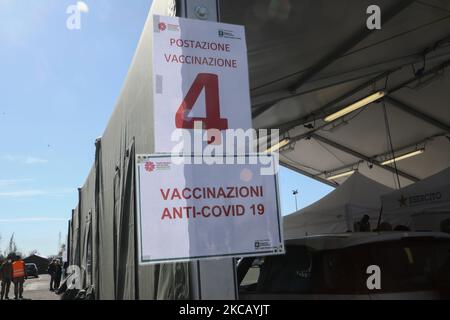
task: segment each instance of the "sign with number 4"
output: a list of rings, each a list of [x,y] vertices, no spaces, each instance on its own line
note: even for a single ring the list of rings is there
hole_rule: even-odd
[[[179,143],[171,139],[172,134],[178,129],[193,130],[199,126],[204,130],[213,129],[223,132],[228,129],[251,129],[251,115],[248,74],[247,51],[245,39],[245,32],[242,26],[172,17],[154,16],[153,53],[154,97],[155,139],[155,152],[170,152]]]

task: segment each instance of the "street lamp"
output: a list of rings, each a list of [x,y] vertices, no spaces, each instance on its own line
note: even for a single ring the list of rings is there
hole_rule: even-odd
[[[295,198],[296,211],[298,211],[298,209],[297,196],[299,192],[298,193],[298,188],[297,190],[293,190],[292,192]]]

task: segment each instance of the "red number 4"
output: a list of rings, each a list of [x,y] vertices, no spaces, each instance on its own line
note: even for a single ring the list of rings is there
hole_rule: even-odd
[[[176,124],[176,128],[183,129],[194,129],[194,122],[203,122],[203,129],[209,130],[207,129],[228,130],[228,120],[220,117],[219,85],[218,75],[214,74],[200,73],[197,76],[187,94],[181,104],[176,114],[175,120]],[[190,117],[189,115],[204,88],[205,92],[206,118],[194,117]]]

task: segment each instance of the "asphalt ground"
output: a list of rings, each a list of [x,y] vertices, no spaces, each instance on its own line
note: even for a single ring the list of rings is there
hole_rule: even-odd
[[[49,290],[50,279],[50,275],[40,275],[39,278],[30,278],[25,280],[23,296],[24,300],[60,300],[60,296]],[[11,287],[10,298],[14,298],[13,288],[13,284]]]

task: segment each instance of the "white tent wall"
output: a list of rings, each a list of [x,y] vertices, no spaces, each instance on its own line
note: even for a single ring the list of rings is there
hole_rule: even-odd
[[[71,259],[72,241],[72,220],[71,218],[68,222],[68,227],[66,243],[66,260],[63,262],[67,262],[70,264]]]
[[[89,175],[83,187],[79,190],[80,232],[80,257],[81,277],[80,281],[83,287],[86,287],[93,284],[92,259],[94,244],[92,240],[92,227],[94,223],[93,219],[95,215],[94,189],[95,185],[95,168],[92,167]]]
[[[353,176],[348,179],[339,187],[323,198],[311,205],[293,214],[284,217],[284,235],[285,239],[293,239],[309,235],[336,233],[343,233],[349,231],[354,231],[354,223],[361,220],[364,215],[369,215],[372,229],[376,228],[381,207],[381,195],[391,192],[391,189],[368,178],[356,172]]]
[[[387,221],[393,225],[404,225],[416,231],[441,231],[441,224],[443,220],[450,219],[450,167],[441,172],[414,184],[385,195],[382,197],[383,211],[383,220]]]
[[[93,282],[97,299],[107,300],[118,299],[208,299],[213,298],[232,299],[236,297],[233,260],[210,262],[198,262],[141,266],[137,265],[136,249],[134,160],[136,154],[148,154],[154,152],[154,135],[153,100],[152,51],[153,13],[168,16],[182,15],[180,11],[193,12],[194,4],[198,5],[201,1],[190,1],[154,0],[121,93],[103,136],[96,141],[95,163],[83,187],[79,192],[79,204],[72,216],[71,263],[87,268],[88,246],[92,245],[93,253]],[[86,277],[82,274],[82,284],[87,285]],[[210,5],[216,1],[202,1]],[[89,229],[92,233],[89,238]]]
[[[123,88],[112,116],[102,138],[96,142],[96,163],[80,193],[79,206],[83,217],[87,217],[90,211],[95,216],[93,228],[94,265],[97,275],[95,281],[97,298],[105,300],[120,299],[155,299],[159,296],[167,298],[189,298],[188,282],[180,283],[181,292],[178,296],[173,289],[176,285],[165,279],[164,285],[158,286],[160,270],[172,270],[171,266],[153,266],[136,268],[134,233],[134,213],[127,229],[121,223],[125,213],[129,216],[130,212],[124,212],[123,204],[133,202],[134,194],[128,194],[129,198],[124,200],[125,181],[129,181],[125,175],[130,163],[134,163],[133,155],[129,154],[129,148],[134,145],[138,153],[152,153],[154,149],[152,95],[152,50],[153,14],[174,15],[175,5],[174,1],[154,1]],[[86,248],[87,230],[79,231],[79,211],[75,208],[72,220],[73,225],[72,246],[72,263],[81,266],[85,262],[80,258],[83,254],[81,247]],[[180,271],[187,274],[188,267],[185,263]],[[174,279],[171,272],[163,273],[169,278]],[[119,232],[127,230],[127,239]],[[85,229],[90,226],[86,219],[84,225]],[[125,270],[119,266],[125,265]]]
[[[350,231],[354,231],[354,223],[361,220],[364,215],[368,215],[370,218],[370,223],[372,227],[376,225],[380,211],[380,209],[355,206],[343,204],[345,205],[338,206],[330,210],[322,211],[315,213],[298,213],[304,215],[298,222],[285,221],[284,235],[285,239],[293,239],[304,236],[323,234],[344,233]],[[316,218],[312,216],[316,214]]]
[[[70,222],[71,226],[70,243],[70,248],[69,263],[70,265],[74,265],[75,264],[74,257],[75,244],[76,240],[75,235],[74,237],[75,231],[75,230],[74,211],[73,209],[72,212]]]
[[[173,1],[154,1],[142,34],[123,89],[111,118],[101,141],[101,148],[97,148],[101,155],[97,157],[101,159],[99,166],[102,189],[100,189],[103,208],[99,214],[100,233],[99,238],[99,299],[155,299],[159,296],[167,298],[188,298],[187,282],[178,284],[179,293],[172,290],[175,286],[174,282],[175,276],[171,266],[149,266],[136,268],[134,235],[135,230],[133,222],[127,239],[120,234],[121,229],[121,219],[125,213],[122,201],[131,200],[122,198],[124,183],[127,179],[125,169],[130,161],[134,161],[129,149],[134,145],[136,153],[152,153],[154,150],[152,80],[152,48],[153,14],[174,15],[175,5]],[[168,268],[172,271],[160,273],[172,279],[160,286],[159,273]],[[177,272],[187,273],[188,267],[185,263]],[[125,263],[125,269],[121,268],[119,273],[119,263]],[[129,242],[127,246],[122,245]]]
[[[76,208],[72,210],[72,242],[71,253],[71,257],[70,264],[80,266],[80,258],[79,260],[80,252],[79,250],[80,246],[79,233],[80,229],[79,222],[79,214],[78,205]]]

